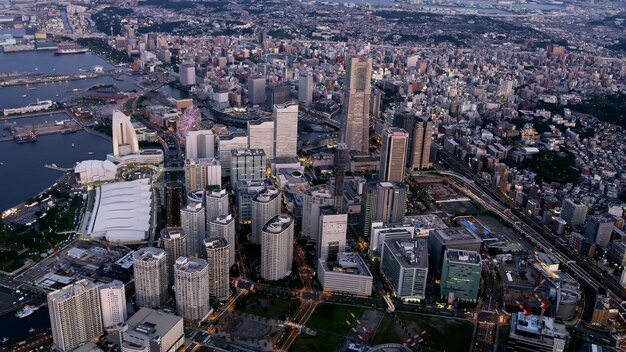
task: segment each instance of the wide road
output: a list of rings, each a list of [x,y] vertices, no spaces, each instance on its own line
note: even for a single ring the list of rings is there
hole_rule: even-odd
[[[544,225],[539,223],[519,209],[515,203],[505,197],[483,181],[467,166],[444,150],[439,149],[439,154],[443,163],[455,172],[446,174],[456,179],[455,183],[463,189],[477,201],[487,208],[493,211],[511,224],[516,229],[527,236],[530,241],[541,249],[554,255],[570,273],[577,277],[590,287],[597,291],[601,287],[607,288],[610,292],[610,296],[621,308],[621,302],[626,301],[626,290],[618,283],[608,277],[598,268],[580,258],[569,246],[565,245],[563,238],[555,235]]]

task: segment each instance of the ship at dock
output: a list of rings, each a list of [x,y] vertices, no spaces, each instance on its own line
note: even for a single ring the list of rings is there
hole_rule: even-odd
[[[90,50],[73,43],[60,43],[57,49],[54,54],[57,55],[79,54],[87,53]]]
[[[16,312],[15,315],[15,316],[19,318],[23,318],[27,317],[31,315],[37,310],[41,307],[37,306],[24,305],[24,307]]]
[[[27,143],[33,143],[37,141],[37,137],[35,133],[33,132],[31,132],[26,134],[17,136],[14,137],[15,142],[20,144]]]

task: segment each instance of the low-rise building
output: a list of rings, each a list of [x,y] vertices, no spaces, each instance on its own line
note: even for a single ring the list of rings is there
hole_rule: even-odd
[[[318,277],[322,286],[325,291],[345,293],[362,296],[371,296],[373,277],[363,260],[357,253],[349,252],[341,252],[337,254],[337,261],[328,261],[321,259],[318,260]]]

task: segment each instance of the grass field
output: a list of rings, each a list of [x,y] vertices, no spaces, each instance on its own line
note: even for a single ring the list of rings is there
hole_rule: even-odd
[[[324,331],[344,336],[349,333],[350,327],[346,322],[350,313],[354,314],[357,318],[361,315],[363,308],[344,305],[325,303],[320,303],[305,325],[312,329]],[[350,321],[354,320],[350,317]]]
[[[243,312],[267,318],[272,318],[281,320],[292,316],[295,312],[300,304],[299,300],[292,299],[272,298],[260,295],[249,293],[239,302],[238,301],[236,311],[239,312]]]
[[[473,324],[467,321],[407,313],[396,313],[412,333],[418,333],[427,329],[422,346],[439,351],[468,351],[472,340],[473,328]],[[384,343],[397,343],[402,341],[403,333],[401,328],[391,316],[386,314],[381,322],[372,339],[372,345]]]
[[[299,335],[289,349],[290,352],[336,352],[343,342],[343,339],[337,336],[323,333],[319,333],[315,336],[311,336],[302,334]]]

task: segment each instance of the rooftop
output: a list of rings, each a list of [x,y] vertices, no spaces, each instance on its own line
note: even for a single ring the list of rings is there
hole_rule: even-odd
[[[173,314],[166,313],[162,311],[155,310],[148,308],[142,308],[127,320],[126,325],[128,325],[130,329],[154,338],[163,337],[178,324],[182,323],[182,318]]]
[[[234,219],[232,215],[230,214],[228,215],[221,215],[212,220],[211,219],[211,223],[215,223],[219,224],[224,225],[228,224],[234,221]]]
[[[165,251],[159,248],[151,247],[145,247],[133,252],[133,261],[155,261],[160,260],[166,256]]]
[[[337,261],[327,261],[320,259],[319,262],[323,270],[327,272],[331,271],[337,273],[341,273],[353,275],[372,276],[372,275],[363,260],[358,253],[350,252],[341,252],[337,254]]]
[[[160,235],[162,239],[177,239],[185,236],[184,230],[180,227],[168,227],[166,228],[165,228],[160,231]]]
[[[427,240],[424,238],[417,238],[405,237],[407,238],[395,239],[388,239],[384,241],[384,245],[391,253],[403,268],[428,268],[428,255]]]
[[[176,261],[174,266],[175,266],[176,271],[181,271],[189,273],[199,272],[203,270],[208,266],[206,260],[194,257],[184,257],[180,256]]]
[[[294,218],[287,214],[280,214],[270,219],[264,226],[262,230],[263,232],[274,233],[276,234],[281,233],[287,229],[287,228],[293,224]]]
[[[468,264],[481,265],[481,257],[479,253],[472,251],[467,251],[452,249],[448,249],[445,254],[445,256],[449,262],[455,262],[459,263]]]
[[[439,239],[442,244],[447,245],[454,243],[463,242],[472,242],[481,243],[482,239],[478,235],[474,234],[470,231],[465,228],[461,227],[453,227],[451,228],[435,229],[430,232]]]
[[[214,249],[226,247],[229,245],[228,240],[222,237],[213,237],[208,239],[204,239],[203,241],[205,248]]]
[[[265,187],[252,198],[253,201],[263,203],[267,203],[275,199],[280,195],[280,191],[273,187]]]

